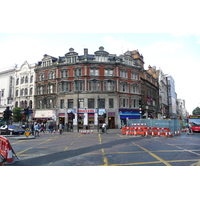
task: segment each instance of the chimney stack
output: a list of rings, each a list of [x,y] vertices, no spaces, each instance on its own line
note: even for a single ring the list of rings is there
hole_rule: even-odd
[[[86,48],[84,48],[84,54],[85,56],[88,55],[88,49]]]

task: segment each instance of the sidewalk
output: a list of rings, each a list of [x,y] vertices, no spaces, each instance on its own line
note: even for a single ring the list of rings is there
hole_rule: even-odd
[[[30,135],[27,137],[24,135],[1,135],[9,139],[18,140],[22,140],[33,139],[38,138],[32,135]],[[114,134],[121,133],[121,129],[109,129],[108,132],[108,134]],[[69,132],[65,131],[61,134],[81,134],[81,128],[78,133],[77,130],[76,130],[72,132]],[[48,136],[53,135],[59,135],[59,133],[57,133],[57,132],[53,134],[51,133],[49,133],[47,134],[47,130],[45,134],[44,133],[40,133],[40,135],[41,137],[45,135],[50,135]],[[101,130],[99,130],[99,133],[97,130],[93,130],[93,132],[88,134],[96,134],[101,133]]]

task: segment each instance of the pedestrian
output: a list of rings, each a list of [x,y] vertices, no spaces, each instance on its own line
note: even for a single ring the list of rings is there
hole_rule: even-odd
[[[53,133],[53,126],[50,122],[49,127],[49,133]]]
[[[35,137],[38,136],[39,138],[39,124],[36,124],[34,128],[35,132]]]
[[[45,133],[44,128],[44,124],[42,122],[40,129],[41,132]]]
[[[59,125],[59,133],[62,134],[63,126],[61,122]]]
[[[31,134],[34,135],[34,124],[32,122],[31,127]]]
[[[189,133],[194,134],[192,130],[192,123],[190,121],[189,126]]]
[[[105,122],[104,122],[102,126],[102,133],[105,133],[106,131],[107,126]]]

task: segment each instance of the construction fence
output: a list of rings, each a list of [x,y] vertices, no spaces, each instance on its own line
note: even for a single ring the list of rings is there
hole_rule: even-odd
[[[179,131],[183,128],[182,125],[181,121],[177,119],[165,120],[149,119],[138,119],[134,120],[130,119],[132,120],[128,120],[127,127],[151,127],[162,128],[166,128],[170,129],[170,130],[174,135],[174,133]]]

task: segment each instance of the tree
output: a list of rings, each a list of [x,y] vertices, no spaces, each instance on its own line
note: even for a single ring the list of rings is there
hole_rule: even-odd
[[[195,115],[200,115],[200,107],[196,107],[193,111],[192,114]]]
[[[13,120],[14,122],[18,122],[21,121],[22,117],[22,109],[19,107],[15,107],[17,108],[13,108]]]

